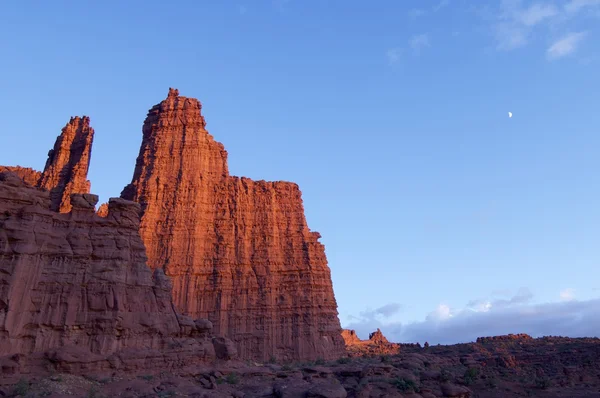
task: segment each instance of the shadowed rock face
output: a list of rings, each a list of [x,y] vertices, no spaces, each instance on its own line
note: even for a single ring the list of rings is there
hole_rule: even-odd
[[[71,194],[68,213],[58,213],[52,210],[52,193],[26,185],[15,173],[0,173],[0,359],[4,372],[27,372],[49,362],[59,370],[70,371],[113,369],[133,370],[197,364],[201,361],[215,358],[215,352],[211,338],[212,325],[206,320],[193,321],[176,313],[171,300],[171,283],[161,270],[152,271],[146,264],[145,248],[139,234],[139,204],[118,198],[110,199],[105,219],[94,213],[98,197],[90,194]],[[2,356],[12,356],[17,362],[2,361]]]
[[[215,333],[233,338],[243,358],[267,359],[272,356],[282,359],[297,359],[332,358],[340,355],[344,348],[330,274],[322,244],[318,242],[320,235],[308,229],[299,188],[295,183],[258,181],[229,176],[226,150],[207,132],[199,100],[180,96],[177,90],[171,89],[167,98],[150,110],[143,127],[143,139],[132,182],[122,192],[122,197],[140,203],[143,211],[140,232],[148,253],[148,264],[154,269],[163,269],[173,282],[173,300],[180,311],[193,317],[207,318],[213,321]]]
[[[72,117],[70,121],[63,129],[56,141],[53,149],[49,151],[47,163],[37,186],[50,191],[51,205],[52,210],[68,213],[71,209],[70,198],[71,193],[89,193],[91,185],[87,178],[90,161],[94,131],[89,124],[89,117]]]
[[[41,172],[35,170],[31,168],[27,168],[18,166],[0,166],[0,172],[12,172],[29,185],[33,186],[37,186],[38,182],[41,177]]]

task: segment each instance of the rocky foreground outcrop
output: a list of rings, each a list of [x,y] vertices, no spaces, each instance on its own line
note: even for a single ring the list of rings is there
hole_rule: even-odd
[[[574,339],[553,337],[538,339],[508,339],[486,340],[482,343],[424,347],[406,346],[400,354],[342,358],[332,361],[273,363],[230,362],[213,364],[197,370],[192,374],[175,371],[148,371],[137,375],[117,373],[89,374],[84,378],[58,374],[47,377],[17,379],[4,386],[0,377],[0,394],[30,396],[75,396],[134,397],[175,396],[229,398],[279,397],[362,398],[396,397],[401,398],[510,398],[514,397],[579,398],[597,397],[600,390],[600,339]],[[508,367],[506,357],[512,358]]]
[[[202,318],[195,320],[178,314],[172,305],[170,281],[160,269],[152,270],[147,266],[144,246],[139,234],[139,204],[118,198],[110,199],[106,218],[94,214],[98,196],[87,194],[70,194],[69,213],[59,213],[53,210],[53,192],[29,186],[18,175],[3,171],[0,175],[0,365],[3,376],[15,373],[42,373],[50,370],[80,373],[84,371],[121,370],[130,371],[192,366],[217,357],[226,358],[235,357],[235,349],[223,339],[213,339],[211,322]]]
[[[336,358],[345,351],[330,274],[323,246],[318,240],[320,235],[307,227],[299,186],[293,183],[256,181],[229,175],[226,150],[205,129],[206,123],[198,100],[180,96],[177,90],[171,89],[166,99],[151,109],[143,126],[143,138],[132,181],[122,192],[122,198],[140,203],[143,211],[140,232],[148,253],[148,264],[154,269],[163,269],[173,283],[173,300],[178,309],[188,316],[210,319],[216,333],[234,340],[242,357],[263,360],[273,357],[281,360],[296,359]]]

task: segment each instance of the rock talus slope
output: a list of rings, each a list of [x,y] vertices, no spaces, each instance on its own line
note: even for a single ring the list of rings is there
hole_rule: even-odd
[[[140,204],[117,198],[110,199],[106,217],[96,216],[94,207],[98,200],[97,196],[89,194],[71,194],[69,214],[52,211],[52,193],[26,184],[15,174],[4,172],[0,174],[0,363],[4,373],[28,372],[51,366],[57,370],[78,372],[86,370],[118,369],[127,370],[152,369],[164,366],[190,366],[216,356],[211,336],[212,324],[207,320],[194,320],[176,313],[171,300],[171,284],[160,269],[152,271],[146,264],[145,248],[138,232]],[[229,358],[236,355],[228,352]]]
[[[299,188],[295,183],[255,181],[229,175],[226,150],[206,131],[200,101],[180,96],[177,90],[170,89],[168,97],[150,110],[143,127],[143,139],[132,182],[121,193],[122,198],[140,203],[142,208],[141,235],[147,250],[149,265],[154,269],[163,269],[172,280],[174,303],[183,314],[212,320],[216,334],[224,335],[234,340],[242,357],[260,359],[305,359],[338,357],[344,350],[344,346],[330,274],[322,244],[318,242],[320,235],[308,229]]]

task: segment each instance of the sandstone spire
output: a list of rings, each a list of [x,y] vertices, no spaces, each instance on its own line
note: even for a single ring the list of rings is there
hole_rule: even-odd
[[[65,213],[71,210],[70,195],[74,193],[89,193],[91,183],[86,179],[89,167],[94,131],[89,125],[89,117],[83,117],[72,117],[69,122],[62,130],[56,141],[53,149],[49,151],[47,163],[37,186],[50,191],[51,205],[52,210]]]
[[[173,281],[173,300],[179,310],[190,316],[208,318],[214,323],[214,332],[234,339],[242,357],[261,359],[333,358],[342,354],[344,347],[330,273],[322,244],[318,242],[320,235],[308,229],[299,188],[295,183],[255,181],[229,176],[226,150],[206,131],[200,101],[180,96],[177,90],[171,88],[166,99],[150,109],[143,127],[143,139],[132,182],[122,191],[122,197],[141,203],[143,213],[140,230],[152,268],[162,268]]]

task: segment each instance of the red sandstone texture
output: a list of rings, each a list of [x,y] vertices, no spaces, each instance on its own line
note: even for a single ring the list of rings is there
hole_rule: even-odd
[[[37,186],[38,182],[40,179],[42,173],[31,168],[22,167],[18,166],[0,166],[0,172],[12,172],[28,184],[32,186]]]
[[[48,159],[44,171],[37,185],[42,188],[50,191],[51,203],[52,210],[68,213],[71,209],[70,198],[71,193],[89,193],[91,183],[86,179],[89,168],[94,131],[89,124],[89,117],[72,117],[69,123],[65,126],[57,139],[53,149],[48,152]]]
[[[163,269],[173,282],[173,299],[178,309],[188,316],[211,319],[216,333],[234,339],[242,358],[267,359],[273,357],[284,359],[334,358],[343,353],[344,347],[330,273],[320,235],[307,227],[299,186],[293,183],[256,181],[229,175],[226,150],[206,131],[200,101],[180,96],[177,90],[170,89],[167,99],[150,109],[143,127],[143,139],[132,182],[122,192],[122,197],[140,203],[143,213],[140,232],[148,253],[148,263],[152,269]]]
[[[108,203],[104,203],[99,206],[97,211],[97,215],[101,217],[107,217],[108,215]]]
[[[118,369],[128,371],[190,366],[216,358],[235,358],[235,351],[226,340],[216,339],[213,346],[210,321],[203,319],[193,320],[175,312],[171,299],[171,283],[160,268],[153,271],[146,265],[145,249],[139,234],[139,204],[118,198],[110,199],[106,218],[95,215],[97,196],[89,194],[71,194],[70,213],[58,213],[52,210],[52,193],[26,184],[15,173],[0,173],[0,364],[3,374],[39,372],[50,369],[71,372],[110,370]]]

